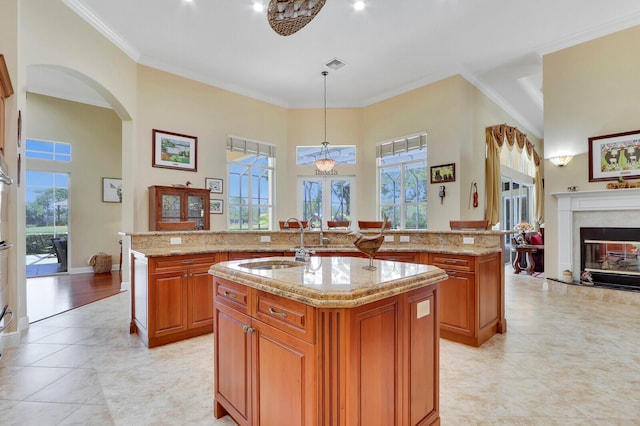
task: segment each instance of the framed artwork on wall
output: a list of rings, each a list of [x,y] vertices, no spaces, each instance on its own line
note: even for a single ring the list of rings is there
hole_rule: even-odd
[[[118,203],[122,203],[122,179],[114,178],[102,178],[103,185],[102,186],[102,202]]]
[[[588,139],[589,145],[588,149],[589,159],[589,182],[618,180],[619,179],[640,178],[640,130],[593,137]]]
[[[453,182],[456,180],[455,175],[455,163],[450,163],[452,164],[448,164],[430,167],[430,183],[434,184],[439,183]]]
[[[153,167],[167,168],[197,172],[197,137],[153,129],[152,133],[153,147]]]
[[[223,200],[219,199],[211,199],[210,202],[210,214],[222,214],[223,212]]]
[[[223,193],[223,179],[215,178],[205,178],[205,188],[209,189],[212,193],[216,193],[220,194]]]

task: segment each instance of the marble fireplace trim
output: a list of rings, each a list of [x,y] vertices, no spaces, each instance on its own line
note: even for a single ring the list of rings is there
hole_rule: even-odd
[[[579,228],[586,226],[602,226],[606,223],[611,223],[611,227],[640,227],[640,189],[626,189],[553,193],[557,199],[558,249],[558,279],[563,281],[563,271],[568,270],[573,271],[574,279],[578,279],[580,265]]]

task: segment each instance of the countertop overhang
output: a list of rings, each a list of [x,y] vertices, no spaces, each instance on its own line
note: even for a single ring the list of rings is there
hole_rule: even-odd
[[[258,261],[254,259],[248,259],[222,262],[214,265],[209,270],[209,274],[273,294],[302,302],[311,306],[323,308],[349,308],[362,305],[443,281],[448,277],[445,271],[434,266],[392,261],[374,260],[373,265],[377,268],[372,271],[362,268],[369,264],[369,260],[362,258],[333,256],[335,257],[312,257],[302,265],[281,269],[265,270],[248,268],[242,265]],[[291,262],[291,257],[260,258],[258,262]]]
[[[147,257],[159,257],[175,255],[181,255],[200,254],[224,252],[263,252],[267,254],[275,252],[294,253],[297,248],[290,245],[278,245],[264,244],[262,245],[214,245],[163,247],[145,248],[131,249],[132,252]],[[501,249],[489,247],[473,246],[466,248],[451,246],[443,246],[408,244],[404,245],[383,245],[377,253],[427,252],[430,253],[453,254],[473,256],[481,256],[501,251]],[[305,246],[306,249],[310,249],[318,253],[351,253],[359,251],[353,244],[349,245]]]

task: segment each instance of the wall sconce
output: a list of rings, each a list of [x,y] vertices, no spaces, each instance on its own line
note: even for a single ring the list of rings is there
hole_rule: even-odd
[[[553,164],[560,167],[567,165],[572,159],[574,157],[571,155],[567,155],[563,156],[558,156],[549,158],[549,161]]]

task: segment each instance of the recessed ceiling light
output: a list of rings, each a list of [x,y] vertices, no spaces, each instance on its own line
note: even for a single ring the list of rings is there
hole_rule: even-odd
[[[264,9],[264,5],[260,2],[257,1],[253,3],[253,7],[254,11],[258,12],[262,12]]]
[[[365,7],[365,2],[359,0],[354,3],[354,9],[358,11],[363,10]]]

